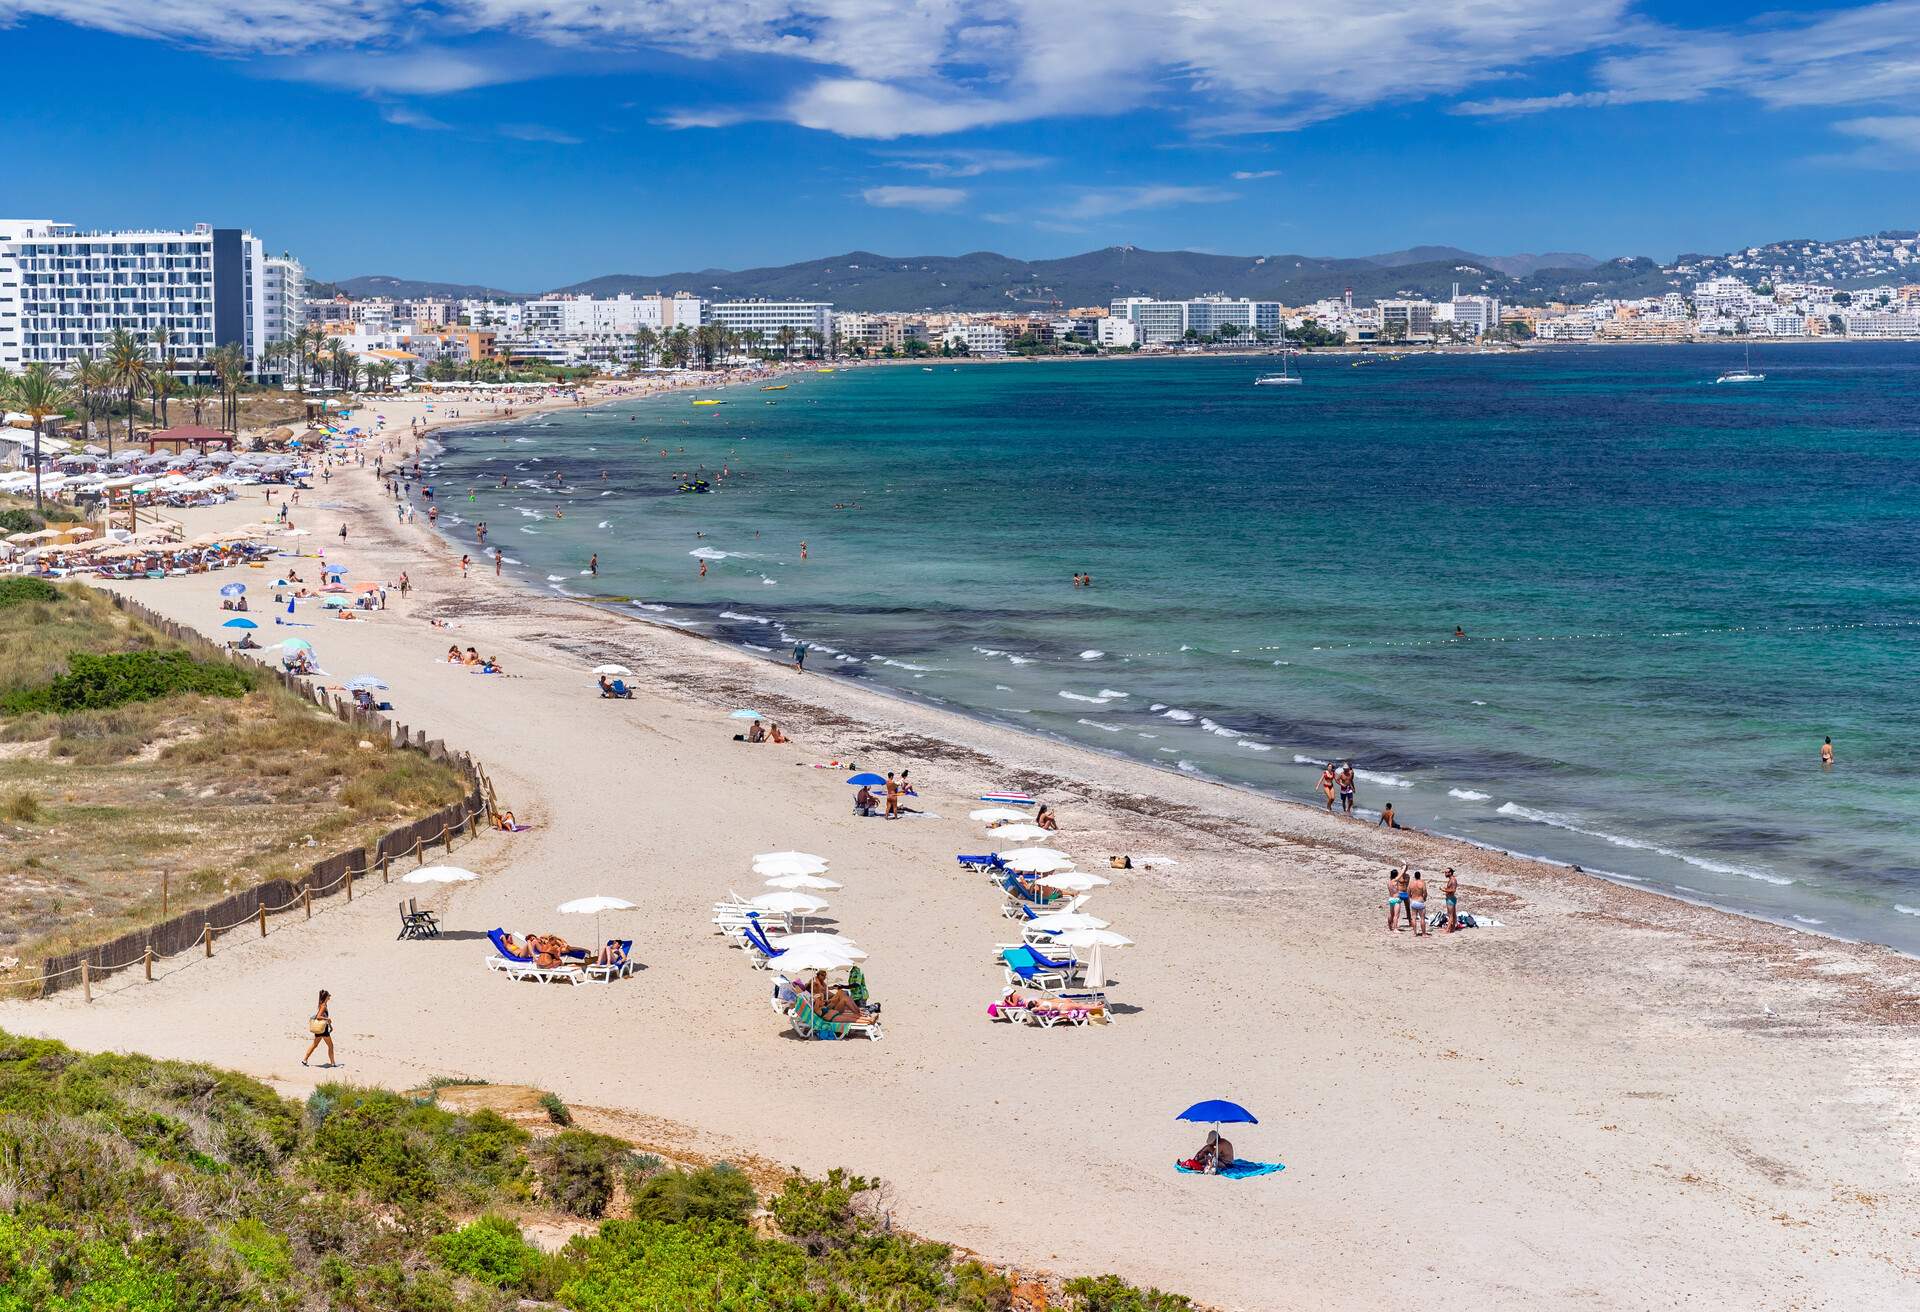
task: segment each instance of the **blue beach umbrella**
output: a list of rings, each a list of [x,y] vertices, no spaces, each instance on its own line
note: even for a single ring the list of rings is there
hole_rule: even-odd
[[[1214,1099],[1198,1102],[1176,1116],[1178,1120],[1219,1125],[1234,1123],[1258,1124],[1257,1118],[1249,1111],[1237,1104],[1227,1100]]]
[[[389,685],[383,680],[375,676],[367,675],[360,675],[350,680],[345,686],[351,691],[385,691],[389,689]]]
[[[219,595],[223,597],[238,597],[246,593],[246,584],[238,582],[233,582],[220,586]]]
[[[749,720],[765,718],[762,713],[753,709],[744,708],[731,711],[728,718]]]
[[[325,597],[322,603],[324,609],[341,609],[351,606],[351,599],[343,594],[333,594]]]
[[[236,617],[225,622],[221,627],[239,629],[254,629],[258,627],[253,620],[242,617]]]
[[[312,643],[304,638],[287,638],[277,645],[288,651],[299,650],[312,651]]]
[[[846,780],[847,784],[854,786],[883,786],[886,781],[882,776],[871,772],[864,772],[852,776]]]

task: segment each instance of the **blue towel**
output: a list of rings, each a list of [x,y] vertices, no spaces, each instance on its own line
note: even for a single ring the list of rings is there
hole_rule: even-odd
[[[1217,1173],[1219,1178],[1242,1179],[1274,1174],[1284,1170],[1285,1166],[1281,1163],[1265,1163],[1242,1160],[1237,1160],[1230,1165]],[[1176,1170],[1182,1173],[1195,1174],[1204,1174],[1204,1172],[1197,1172],[1177,1161]]]

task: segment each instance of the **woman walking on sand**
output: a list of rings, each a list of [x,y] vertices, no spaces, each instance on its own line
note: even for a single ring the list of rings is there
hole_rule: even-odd
[[[313,1036],[308,1049],[302,1060],[302,1066],[308,1066],[308,1060],[324,1041],[327,1052],[326,1066],[331,1067],[337,1064],[332,1039],[333,1028],[329,1010],[330,992],[322,988],[318,995],[317,1007],[309,1021],[309,1029]]]

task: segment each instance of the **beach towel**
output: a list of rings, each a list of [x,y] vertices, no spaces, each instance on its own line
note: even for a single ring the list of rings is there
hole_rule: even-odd
[[[1286,1169],[1283,1163],[1265,1163],[1242,1160],[1238,1160],[1215,1174],[1220,1178],[1235,1179],[1250,1178],[1278,1173]],[[1181,1173],[1194,1174],[1204,1174],[1205,1172],[1197,1171],[1181,1162],[1175,1162],[1176,1170]]]

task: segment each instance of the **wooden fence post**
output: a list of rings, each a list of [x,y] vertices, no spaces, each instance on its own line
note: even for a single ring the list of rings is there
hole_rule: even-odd
[[[257,918],[261,937],[266,937],[267,931],[266,918],[267,914],[263,901],[257,901]]]
[[[168,871],[163,869],[162,876],[162,920],[167,919],[169,911],[170,891],[169,887],[170,875]]]
[[[83,956],[80,966],[81,979],[84,999],[87,1003],[91,1003],[92,999],[90,971],[90,962]]]
[[[305,919],[311,920],[311,884],[302,886],[302,899],[305,910]]]
[[[203,922],[203,933],[204,955],[209,960],[213,954],[213,935],[211,929],[210,922]]]
[[[353,892],[353,872],[350,866],[345,870],[344,877],[345,895],[348,902],[352,902]]]

